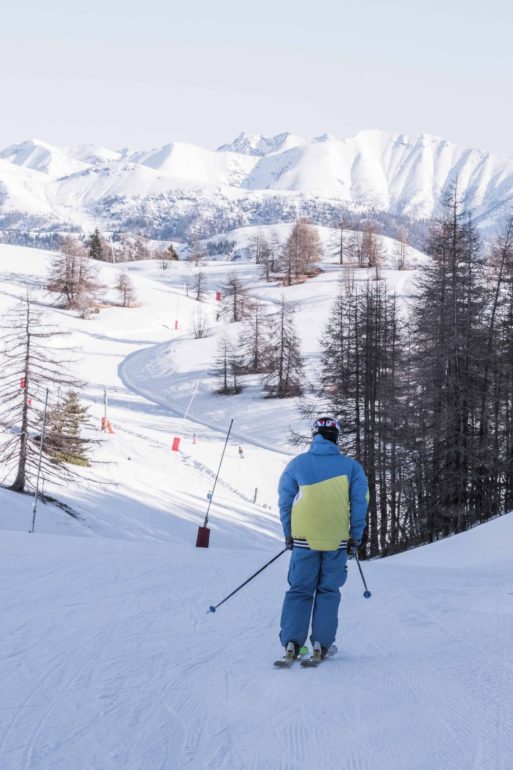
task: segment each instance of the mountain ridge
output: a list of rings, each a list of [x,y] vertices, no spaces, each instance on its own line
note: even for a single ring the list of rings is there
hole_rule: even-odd
[[[427,132],[416,136],[369,128],[345,139],[326,134],[308,140],[285,131],[272,137],[241,132],[234,140],[212,151],[186,142],[173,142],[148,150],[129,148],[114,150],[91,144],[68,149],[56,147],[40,140],[28,140],[0,149],[0,229],[10,222],[12,227],[29,229],[37,215],[36,230],[90,226],[92,222],[104,230],[129,230],[136,224],[154,237],[170,237],[164,223],[168,220],[173,236],[187,238],[192,228],[209,235],[246,224],[275,223],[306,214],[321,224],[337,223],[343,210],[367,210],[420,221],[434,216],[445,191],[457,180],[462,201],[485,231],[494,229],[513,204],[513,159],[503,159],[478,149],[462,147]]]

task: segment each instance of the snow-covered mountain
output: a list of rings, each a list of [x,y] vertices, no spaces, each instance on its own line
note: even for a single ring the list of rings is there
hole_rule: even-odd
[[[38,140],[29,140],[21,143],[9,146],[0,152],[0,158],[18,166],[41,172],[50,176],[58,178],[82,171],[87,165],[63,150]]]
[[[387,215],[420,219],[432,216],[448,186],[457,178],[462,199],[482,228],[494,229],[511,206],[513,199],[513,159],[502,159],[476,149],[464,148],[427,134],[416,137],[370,129],[345,140],[326,135],[309,140],[286,133],[271,137],[243,134],[214,151],[177,141],[149,151],[132,149],[113,150],[89,145],[64,150],[34,139],[0,150],[0,227],[42,230],[71,226],[89,229],[95,225],[108,230],[139,229],[156,238],[186,238],[191,231],[206,236],[251,224],[274,224],[307,215],[320,224],[335,224],[343,210],[363,212],[368,209]]]

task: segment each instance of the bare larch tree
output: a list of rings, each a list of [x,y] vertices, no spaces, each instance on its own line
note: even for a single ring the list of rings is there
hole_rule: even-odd
[[[120,300],[122,307],[133,307],[137,301],[136,293],[131,279],[127,272],[125,271],[119,273],[118,279],[116,284],[116,288],[119,294]]]
[[[264,387],[269,397],[286,398],[301,395],[303,387],[303,363],[300,348],[299,339],[294,327],[293,312],[293,307],[282,298],[278,312],[271,318],[271,331],[267,365],[268,373],[264,375],[263,380]]]
[[[284,285],[291,285],[293,279],[308,275],[312,268],[314,262],[321,258],[323,253],[323,248],[316,228],[306,219],[300,219],[294,226],[283,250]]]
[[[56,304],[66,309],[80,310],[83,316],[94,303],[95,296],[102,287],[97,278],[97,271],[93,261],[88,257],[87,252],[80,242],[70,236],[66,236],[62,238],[60,249],[51,262],[46,284],[46,289],[57,296]]]
[[[229,322],[237,322],[242,320],[247,316],[250,304],[245,290],[241,281],[235,272],[228,275],[226,283],[223,288],[223,298],[220,316],[224,318]]]
[[[71,360],[65,360],[66,351],[57,349],[57,340],[66,334],[58,328],[47,323],[41,311],[32,303],[28,295],[20,301],[3,317],[0,328],[2,332],[0,388],[0,428],[6,439],[0,447],[0,464],[4,473],[4,480],[15,474],[10,488],[21,493],[28,487],[34,487],[41,436],[42,412],[46,389],[57,391],[59,387],[76,387],[79,383],[66,372]],[[57,481],[68,476],[65,467],[51,461],[43,455],[43,476]]]

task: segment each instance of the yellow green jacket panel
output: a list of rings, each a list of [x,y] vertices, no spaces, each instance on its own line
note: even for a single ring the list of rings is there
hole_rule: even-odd
[[[361,540],[365,526],[368,503],[368,487],[366,477],[359,463],[341,453],[337,446],[320,435],[316,435],[309,450],[295,458],[288,465],[279,480],[279,498],[280,516],[285,536],[293,535],[295,547],[305,547],[321,551],[332,551],[344,546],[349,536],[357,541]]]

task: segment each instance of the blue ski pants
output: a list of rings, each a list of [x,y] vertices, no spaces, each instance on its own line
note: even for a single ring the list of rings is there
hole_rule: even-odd
[[[312,644],[317,641],[324,647],[329,648],[335,639],[338,623],[338,609],[340,601],[340,588],[347,580],[347,552],[345,548],[335,551],[319,551],[295,547],[292,551],[288,575],[289,589],[285,595],[281,617],[280,641],[284,647],[289,641],[294,641],[303,646],[306,641],[311,620],[312,624],[311,639]]]

